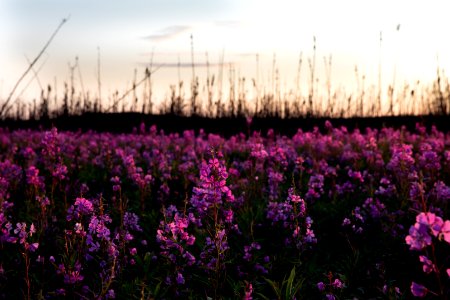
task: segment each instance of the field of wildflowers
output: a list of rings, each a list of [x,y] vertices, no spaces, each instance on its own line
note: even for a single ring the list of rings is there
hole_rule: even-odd
[[[414,296],[447,299],[450,295],[450,134],[426,129],[418,124],[415,131],[389,128],[348,131],[345,127],[337,128],[327,121],[324,126],[307,132],[300,130],[293,136],[281,136],[270,130],[266,133],[248,131],[228,138],[203,132],[186,131],[181,134],[166,134],[155,127],[142,126],[131,134],[95,133],[24,130],[0,130],[0,299],[353,299],[408,299]]]

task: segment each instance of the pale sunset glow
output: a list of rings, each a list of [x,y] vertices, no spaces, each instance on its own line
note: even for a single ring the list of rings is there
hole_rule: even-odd
[[[3,0],[0,5],[0,99],[6,98],[17,80],[40,50],[63,18],[69,18],[34,69],[22,83],[16,95],[24,101],[39,97],[41,88],[51,84],[58,93],[62,93],[65,82],[70,82],[70,66],[74,66],[77,56],[79,66],[75,78],[77,89],[89,90],[94,98],[98,93],[98,59],[100,54],[101,94],[107,98],[116,91],[122,93],[131,87],[135,73],[139,80],[150,63],[157,69],[152,78],[155,102],[160,103],[171,93],[169,87],[182,79],[185,83],[185,93],[190,94],[189,85],[192,79],[191,42],[193,47],[195,74],[203,86],[208,74],[218,76],[221,71],[225,86],[231,69],[240,77],[246,77],[245,89],[252,93],[251,79],[270,90],[276,67],[280,88],[286,93],[296,89],[299,75],[301,89],[307,89],[310,80],[308,60],[312,60],[314,36],[316,40],[316,76],[319,90],[325,88],[327,77],[324,61],[331,59],[330,81],[333,89],[341,88],[352,94],[358,87],[357,76],[365,78],[365,87],[377,86],[381,69],[382,89],[392,85],[401,88],[406,82],[413,86],[416,82],[429,83],[436,79],[436,69],[450,70],[450,42],[447,37],[450,23],[447,13],[450,6],[447,1],[368,1],[346,0],[296,1],[292,0],[270,1],[244,0],[215,1],[197,0],[193,1],[171,0],[130,1],[44,0]],[[299,55],[302,54],[302,67],[298,74]]]

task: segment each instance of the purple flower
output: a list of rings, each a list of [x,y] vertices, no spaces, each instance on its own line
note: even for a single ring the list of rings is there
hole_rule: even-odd
[[[323,192],[324,180],[324,176],[320,174],[315,174],[317,175],[312,175],[309,180],[308,187],[309,188],[306,194],[306,198],[309,199],[315,199],[320,198],[324,191]]]
[[[277,223],[281,221],[281,222],[285,223],[285,221],[289,219],[290,214],[294,211],[292,205],[286,202],[279,203],[277,202],[269,202],[267,210],[267,219],[271,220],[273,224]],[[285,228],[288,225],[286,224]]]
[[[93,215],[90,220],[89,227],[89,233],[93,235],[95,234],[98,238],[105,240],[109,240],[110,238],[110,231],[107,227],[106,224],[111,223],[112,221],[110,217],[105,214],[100,216]]]
[[[60,152],[59,142],[58,140],[59,138],[58,133],[56,128],[52,128],[52,130],[50,131],[46,131],[41,142],[42,146],[42,154],[52,159],[55,159],[56,157]]]
[[[110,180],[113,184],[113,191],[117,192],[118,191],[121,189],[121,181],[119,177],[117,176],[115,176],[110,179]]]
[[[195,241],[195,236],[190,234],[186,231],[192,221],[191,218],[180,216],[175,207],[170,207],[165,210],[165,219],[161,221],[158,229],[157,230],[156,239],[160,246],[162,256],[168,258],[172,263],[176,263],[180,266],[187,265],[192,265],[195,261],[195,257],[185,249],[188,246],[192,246]],[[185,258],[180,261],[180,257]]]
[[[427,213],[421,212],[416,218],[416,223],[410,227],[409,234],[405,239],[411,250],[420,250],[431,244],[431,237],[430,233],[436,237],[443,234],[445,240],[450,243],[450,220],[447,226],[447,224],[443,222],[442,218],[438,217],[434,213],[428,212]]]
[[[428,289],[422,285],[418,284],[414,282],[412,282],[411,286],[411,290],[412,294],[416,297],[425,297],[428,291]]]
[[[29,244],[29,250],[30,252],[34,252],[38,249],[39,245],[39,243],[33,243]]]
[[[437,181],[434,185],[435,192],[437,200],[442,201],[450,200],[450,187],[446,186],[442,181]]]
[[[131,212],[125,212],[123,221],[125,228],[129,230],[133,230],[139,232],[143,231],[142,230],[138,223],[139,223],[139,217],[135,214]]]
[[[351,223],[350,219],[346,218],[345,217],[342,223],[342,226],[347,226],[351,224]]]
[[[381,217],[385,209],[385,205],[378,200],[379,199],[368,198],[367,199],[363,205],[363,209],[364,208],[369,211],[370,214],[373,219],[376,219]]]
[[[348,172],[348,176],[353,179],[360,182],[361,183],[365,182],[364,181],[364,179],[360,171],[352,171],[351,168]]]
[[[422,168],[420,169],[425,169],[431,171],[439,171],[441,168],[440,159],[436,152],[432,151],[431,150],[431,146],[427,144],[421,144],[422,148],[424,149],[423,153],[419,156],[418,161],[418,165]]]
[[[422,255],[418,257],[420,258],[419,259],[423,264],[423,271],[427,274],[428,274],[436,270],[436,268],[431,260],[426,257],[427,256]]]
[[[278,188],[280,183],[283,182],[284,178],[284,175],[281,173],[269,169],[268,173],[269,193],[269,199],[273,200],[277,198],[279,193]]]
[[[58,164],[54,170],[53,169],[52,175],[58,179],[60,180],[64,180],[66,178],[68,171],[66,166],[62,164]]]
[[[200,169],[200,180],[199,185],[193,188],[193,194],[190,200],[190,203],[200,217],[205,216],[209,210],[218,205],[222,208],[224,204],[229,205],[235,202],[235,198],[230,189],[226,185],[226,179],[229,177],[223,162],[215,158],[209,160],[208,165],[204,160],[202,163]]]
[[[416,222],[425,225],[423,226],[427,226],[431,229],[432,233],[435,237],[438,236],[442,226],[444,223],[442,219],[434,214],[434,213],[429,212],[425,213],[421,212],[416,218]]]
[[[264,145],[260,143],[256,144],[254,144],[252,145],[252,149],[250,155],[250,157],[253,157],[259,160],[263,160],[268,157],[268,153],[267,152],[264,148]]]
[[[325,284],[323,282],[319,282],[318,284],[317,282],[317,287],[319,290],[319,291],[323,292],[325,289]]]
[[[226,223],[231,223],[233,222],[233,218],[234,214],[232,209],[227,209],[223,211],[224,217],[225,224]]]
[[[196,260],[194,256],[188,251],[184,251],[183,256],[183,258],[185,258],[187,262],[185,263],[189,266],[192,266],[195,262]]]
[[[421,250],[427,246],[431,245],[431,237],[428,232],[428,227],[423,225],[423,224],[416,223],[415,225],[410,227],[409,234],[405,239],[406,243],[409,245],[411,250]]]
[[[179,271],[176,278],[176,281],[179,286],[180,285],[181,285],[185,284],[185,280],[183,276]]]
[[[35,166],[31,166],[26,170],[27,183],[36,187],[37,188],[44,188],[44,186],[43,177],[39,176],[39,168],[38,170]]]
[[[443,238],[446,242],[450,244],[450,220],[446,220],[443,225],[442,225],[440,229],[439,238]]]
[[[116,295],[115,297],[115,293],[113,289],[109,289],[105,296],[107,300],[108,299],[115,299]]]
[[[69,284],[76,284],[77,282],[81,282],[84,278],[83,274],[82,276],[81,273],[81,264],[78,262],[76,262],[74,266],[73,270],[72,270],[65,272],[65,271],[64,268],[64,266],[62,272],[64,272],[66,273],[64,275],[64,283]]]
[[[387,165],[388,170],[392,170],[396,175],[398,179],[404,178],[408,178],[408,176],[414,169],[415,160],[412,156],[412,145],[401,144],[393,147],[393,153],[392,157],[390,161]]]
[[[67,220],[70,221],[73,219],[79,219],[81,216],[86,215],[90,215],[93,213],[94,209],[92,202],[84,198],[76,198],[75,204],[68,208]]]

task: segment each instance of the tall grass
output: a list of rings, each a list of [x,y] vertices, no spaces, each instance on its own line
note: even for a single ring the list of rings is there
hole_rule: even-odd
[[[191,64],[192,76],[189,88],[182,80],[180,74],[180,62],[178,58],[178,82],[170,85],[168,97],[156,100],[153,94],[154,74],[161,66],[153,67],[153,52],[148,66],[140,79],[135,69],[132,86],[123,92],[117,90],[106,96],[102,93],[101,56],[98,48],[97,77],[97,88],[96,97],[92,98],[93,93],[85,89],[79,60],[77,56],[73,64],[69,63],[69,82],[65,82],[62,95],[58,94],[56,80],[53,86],[44,87],[39,83],[41,90],[40,95],[31,101],[22,99],[22,92],[15,99],[13,95],[20,82],[31,70],[34,74],[34,79],[38,80],[38,71],[33,68],[41,54],[35,58],[9,95],[7,99],[0,99],[0,117],[16,119],[45,119],[66,116],[81,115],[86,113],[137,112],[144,114],[165,114],[181,116],[200,116],[218,118],[226,117],[291,118],[323,117],[332,118],[426,115],[448,115],[450,111],[450,83],[443,70],[438,67],[435,80],[429,86],[421,83],[398,85],[394,74],[393,81],[385,89],[382,85],[382,35],[380,31],[380,54],[378,68],[378,85],[366,86],[366,75],[361,73],[355,65],[356,91],[347,92],[344,87],[334,85],[332,81],[332,56],[323,56],[324,70],[324,81],[319,77],[317,67],[316,37],[313,38],[312,55],[307,58],[308,68],[306,89],[301,85],[303,57],[300,52],[295,81],[295,90],[281,89],[281,76],[276,55],[273,55],[272,67],[268,82],[264,83],[260,76],[260,56],[256,54],[256,76],[252,78],[241,77],[239,68],[234,65],[224,63],[224,52],[220,58],[216,75],[210,68],[208,52],[205,54],[206,68],[206,78],[200,78],[196,69],[193,35],[191,38]],[[43,49],[48,45],[65,20],[63,21]]]
[[[1,117],[16,119],[30,119],[53,118],[64,116],[81,115],[87,113],[138,112],[145,114],[167,114],[181,116],[228,117],[238,117],[247,116],[263,118],[267,117],[294,118],[320,117],[337,118],[424,115],[448,115],[450,111],[450,82],[442,70],[438,69],[436,78],[432,84],[428,86],[418,81],[412,85],[407,83],[395,90],[393,85],[388,86],[384,94],[380,94],[380,89],[374,85],[366,87],[365,78],[355,67],[356,90],[349,93],[342,87],[334,87],[331,80],[331,57],[323,57],[326,68],[325,88],[321,90],[317,87],[319,79],[314,79],[314,64],[310,59],[310,87],[306,94],[298,86],[295,91],[282,92],[280,88],[279,71],[274,69],[273,85],[269,88],[263,85],[253,78],[240,77],[235,67],[230,66],[227,71],[227,91],[223,87],[223,83],[217,81],[214,73],[209,75],[202,81],[197,75],[191,83],[190,93],[185,91],[186,86],[182,80],[169,86],[170,94],[158,105],[152,95],[152,72],[146,69],[143,78],[138,81],[136,73],[131,88],[122,93],[117,90],[107,97],[101,99],[99,94],[92,100],[90,91],[85,91],[82,86],[76,86],[75,81],[77,63],[70,68],[71,78],[69,83],[64,83],[64,89],[61,96],[57,93],[56,86],[43,87],[39,96],[31,101],[17,97],[8,107],[7,112]],[[5,104],[5,100],[0,101]]]

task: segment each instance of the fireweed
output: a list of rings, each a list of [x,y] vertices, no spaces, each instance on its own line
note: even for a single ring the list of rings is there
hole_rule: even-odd
[[[310,131],[299,130],[291,137],[277,135],[274,131],[240,133],[227,138],[214,134],[190,131],[167,134],[155,127],[141,128],[130,134],[22,130],[14,131],[0,130],[0,298],[174,298],[211,298],[278,298],[288,292],[287,281],[291,270],[296,270],[291,282],[298,289],[289,294],[298,298],[336,297],[361,299],[420,295],[448,297],[449,270],[447,232],[450,167],[450,135],[420,126],[414,131],[390,128],[355,130],[334,126],[328,122],[324,128],[317,127]],[[316,285],[330,269],[344,285],[345,289],[318,291]],[[411,212],[415,215],[426,214],[411,228]]]
[[[410,250],[420,251],[426,255],[419,255],[419,260],[422,266],[423,272],[428,275],[432,274],[435,276],[438,290],[436,291],[429,289],[422,285],[412,281],[411,288],[411,293],[417,297],[423,297],[428,293],[445,298],[445,295],[449,294],[448,285],[446,289],[444,283],[449,280],[449,269],[444,267],[446,265],[439,265],[437,259],[436,255],[438,244],[437,242],[450,244],[450,220],[445,221],[440,217],[430,212],[421,212],[416,217],[416,222],[409,230],[409,235],[405,237],[406,244],[410,245]]]
[[[222,153],[211,151],[211,157],[207,163],[203,161],[200,170],[200,179],[197,187],[194,187],[192,196],[189,203],[192,207],[193,214],[205,222],[199,224],[206,233],[206,237],[200,254],[198,263],[200,267],[206,271],[211,277],[213,288],[213,292],[216,296],[217,291],[222,285],[223,280],[222,275],[226,267],[226,258],[230,249],[228,242],[228,235],[233,231],[239,230],[238,229],[234,219],[234,213],[233,208],[235,201],[234,195],[226,184],[228,174],[223,161],[218,160],[223,157]]]
[[[267,209],[267,219],[271,221],[273,225],[279,225],[289,232],[284,241],[285,245],[294,245],[299,250],[303,249],[308,246],[317,242],[312,226],[313,221],[311,217],[306,214],[306,202],[297,195],[296,196],[294,188],[289,188],[287,200],[283,202],[269,202]]]

